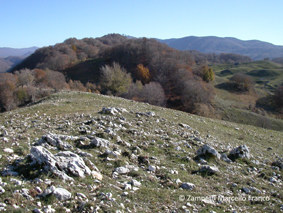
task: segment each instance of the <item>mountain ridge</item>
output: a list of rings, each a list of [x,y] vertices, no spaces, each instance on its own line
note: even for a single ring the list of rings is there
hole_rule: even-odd
[[[279,45],[275,45],[271,43],[263,41],[257,40],[241,40],[237,38],[231,37],[204,36],[203,37],[191,36],[186,36],[188,37],[179,38],[161,39],[156,39],[160,41],[160,42],[165,43],[169,46],[179,50],[196,50],[205,53],[214,53],[218,54],[223,53],[234,53],[248,56],[255,60],[261,60],[267,57],[272,59],[278,57],[283,57],[283,46]]]

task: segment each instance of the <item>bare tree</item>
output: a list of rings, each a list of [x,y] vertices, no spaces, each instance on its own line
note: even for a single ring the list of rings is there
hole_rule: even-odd
[[[150,82],[149,84],[145,84],[141,92],[141,96],[144,103],[145,102],[152,104],[152,105],[163,106],[165,105],[165,99],[166,99],[164,91],[162,87],[159,83],[155,82]]]

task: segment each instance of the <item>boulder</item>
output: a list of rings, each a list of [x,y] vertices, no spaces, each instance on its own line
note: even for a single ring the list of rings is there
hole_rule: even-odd
[[[58,176],[64,180],[73,181],[73,180],[74,179],[67,174],[71,174],[74,176],[85,177],[85,175],[91,175],[91,171],[87,165],[86,167],[84,160],[76,154],[72,152],[68,151],[63,151],[58,153],[54,155],[46,149],[45,148],[40,146],[36,146],[31,148],[31,156],[33,160],[34,161],[30,164],[33,165],[37,164],[44,165],[44,169],[48,172],[51,172]]]
[[[221,156],[218,152],[218,151],[214,149],[214,148],[207,144],[204,145],[200,148],[198,149],[196,155],[197,153],[197,157],[204,157],[206,158],[215,157],[219,159],[221,158]]]
[[[250,159],[250,153],[248,147],[246,145],[242,145],[230,151],[229,156],[227,156],[231,159],[244,158]]]
[[[71,197],[71,193],[67,190],[63,188],[56,188],[53,192],[54,196],[59,200],[62,201],[69,200]]]

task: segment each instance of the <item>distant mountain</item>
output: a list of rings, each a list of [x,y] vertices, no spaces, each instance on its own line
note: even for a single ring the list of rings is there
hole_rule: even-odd
[[[270,43],[257,40],[253,40],[245,41],[235,38],[229,37],[222,38],[213,36],[204,37],[188,36],[190,37],[178,38],[167,39],[161,40],[163,39],[158,39],[160,42],[165,43],[169,46],[181,50],[195,50],[199,51],[203,53],[218,53],[216,54],[225,53],[234,53],[251,57],[254,60],[261,60],[265,58],[269,58],[271,59],[279,57],[283,57],[283,46],[274,45]]]
[[[14,48],[9,48],[3,47],[5,48],[0,48],[0,73],[8,71],[10,69],[21,62],[27,57],[33,53],[34,53],[36,49],[38,49],[37,47],[23,48],[18,49]]]
[[[3,47],[1,48],[0,49],[0,58],[4,58],[10,56],[15,56],[26,57],[33,53],[37,48],[38,50],[38,47],[21,48],[13,48]]]
[[[12,63],[8,61],[3,58],[0,58],[0,73],[1,73],[5,72],[11,68],[12,64]]]

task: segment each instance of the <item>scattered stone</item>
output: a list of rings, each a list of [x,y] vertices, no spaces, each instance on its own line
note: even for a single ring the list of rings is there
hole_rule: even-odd
[[[192,183],[186,182],[188,183],[182,183],[180,187],[187,190],[191,190],[195,188],[195,185]]]
[[[192,129],[189,125],[181,123],[179,125],[184,128],[190,130]]]
[[[66,142],[61,141],[64,140],[75,140],[79,138],[77,137],[76,137],[65,135],[60,135],[49,133],[47,135],[43,135],[41,139],[37,141],[34,145],[37,146],[42,146],[47,143],[48,144],[51,146],[56,147],[61,150],[66,150],[73,149],[73,146]]]
[[[250,192],[250,189],[246,187],[243,187],[242,190],[247,194],[251,193]]]

